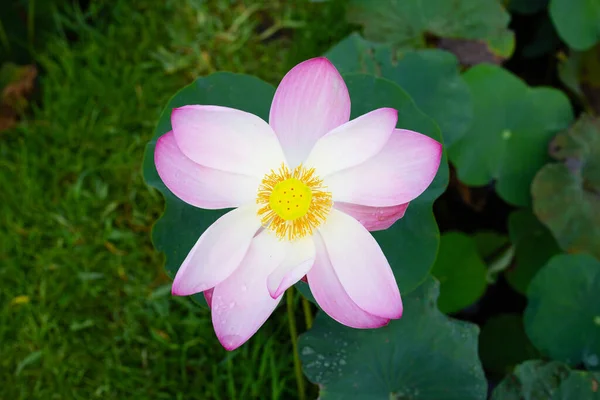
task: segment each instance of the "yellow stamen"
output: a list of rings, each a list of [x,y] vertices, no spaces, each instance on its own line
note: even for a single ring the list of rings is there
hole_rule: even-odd
[[[264,227],[273,231],[279,238],[293,240],[308,235],[325,220],[333,204],[331,193],[326,191],[322,180],[316,176],[314,168],[307,169],[301,165],[292,170],[283,164],[277,172],[273,170],[264,177],[258,190],[257,203],[262,206],[258,212]]]

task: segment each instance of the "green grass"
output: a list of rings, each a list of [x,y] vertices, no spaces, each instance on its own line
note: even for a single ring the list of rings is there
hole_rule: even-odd
[[[0,399],[209,399],[296,398],[296,387],[285,306],[279,308],[258,334],[239,350],[229,353],[221,348],[213,333],[208,311],[200,309],[188,299],[170,297],[170,282],[162,270],[163,258],[152,249],[149,230],[162,211],[162,197],[145,186],[140,171],[143,150],[161,110],[170,96],[194,77],[220,70],[251,73],[275,84],[297,61],[320,54],[347,32],[339,4],[276,1],[239,3],[194,1],[122,0],[118,1],[92,1],[87,10],[65,9],[52,15],[57,27],[34,58],[42,70],[39,104],[17,128],[0,135]]]

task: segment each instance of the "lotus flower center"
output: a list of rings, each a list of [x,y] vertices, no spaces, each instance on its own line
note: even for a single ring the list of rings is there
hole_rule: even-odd
[[[310,207],[312,196],[312,191],[306,184],[295,178],[290,178],[276,184],[271,193],[269,202],[271,209],[283,219],[287,221],[291,221],[306,215]]]
[[[264,227],[273,231],[282,239],[293,240],[312,233],[313,229],[324,222],[332,206],[332,197],[322,184],[322,180],[316,176],[314,169],[307,169],[301,165],[292,170],[283,164],[278,171],[271,170],[263,179],[258,191],[257,202],[261,207],[258,212]]]

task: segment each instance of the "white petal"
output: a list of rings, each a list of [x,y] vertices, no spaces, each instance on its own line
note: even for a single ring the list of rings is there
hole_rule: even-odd
[[[306,166],[315,168],[318,175],[322,177],[341,170],[355,166],[364,162],[379,153],[388,140],[396,125],[398,114],[396,110],[391,108],[381,108],[370,112],[344,124],[331,131],[317,141],[306,161]]]
[[[246,256],[237,270],[227,279],[215,287],[212,298],[212,320],[216,335],[223,346],[228,350],[233,350],[247,341],[264,323],[276,307],[281,297],[273,299],[267,289],[267,278],[272,272],[284,259],[286,252],[286,243],[277,239],[269,230],[265,230],[254,238]]]
[[[231,108],[215,106],[189,105],[172,110],[171,121],[174,135],[179,148],[187,157],[199,164],[216,169],[240,174],[251,175],[261,178],[272,169],[278,168],[284,161],[283,152],[276,136],[271,127],[259,117],[252,114]]]
[[[244,206],[229,212],[213,223],[200,237],[189,253],[176,274],[172,288],[173,295],[191,295],[212,288],[232,274],[242,261],[255,234],[262,225],[257,214],[258,206],[253,205]]]
[[[176,143],[173,133],[169,132],[158,139],[155,150],[154,157],[157,171],[161,179],[170,191],[183,201],[197,207],[207,209],[234,208],[254,201],[261,180],[257,177],[232,173],[209,168],[196,163],[183,154]]]
[[[347,326],[355,328],[377,328],[386,325],[390,319],[375,316],[361,309],[347,294],[339,280],[331,264],[320,234],[316,233],[314,237],[315,246],[317,250],[315,263],[313,267],[307,275],[309,285],[312,293],[320,307],[333,319]]]
[[[333,209],[329,215],[325,224],[319,228],[333,268],[344,289],[353,302],[366,312],[383,318],[396,319],[402,316],[402,304],[398,287],[393,273],[387,260],[377,242],[365,228],[356,220],[340,211]]]
[[[347,88],[341,76],[334,66],[325,58],[319,57],[302,62],[289,71],[283,79],[277,89],[271,107],[269,121],[280,141],[290,166],[294,167],[305,160],[315,143],[320,137],[338,126],[348,122],[350,114],[350,100]]]
[[[274,298],[279,297],[283,292],[301,279],[309,271],[313,264],[315,259],[315,247],[311,237],[307,236],[293,242],[289,243],[286,256],[284,260],[278,268],[269,275],[267,283],[270,294]]]
[[[324,181],[333,196],[334,202],[343,202],[378,207],[394,206],[410,202],[426,190],[433,180],[439,168],[442,152],[441,144],[428,136],[412,131],[396,129],[390,137],[388,142],[379,153],[360,165],[327,176]]]

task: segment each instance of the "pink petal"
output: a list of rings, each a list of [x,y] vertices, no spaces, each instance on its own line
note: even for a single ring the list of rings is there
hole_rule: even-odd
[[[325,182],[332,194],[335,201],[380,207],[399,205],[409,202],[421,194],[430,185],[436,174],[440,163],[442,152],[442,147],[440,143],[424,135],[412,131],[396,129],[381,152],[364,163],[326,177]]]
[[[360,308],[369,313],[383,318],[394,319],[400,318],[402,314],[402,303],[394,275],[387,260],[377,242],[365,228],[356,220],[343,212],[333,209],[329,215],[325,224],[320,227],[319,231],[322,237],[333,268],[343,288],[353,302]]]
[[[277,298],[290,287],[301,279],[310,269],[314,263],[315,257],[315,247],[312,238],[309,236],[290,243],[287,249],[285,258],[281,264],[268,276],[267,284],[269,292],[273,298]]]
[[[209,308],[211,308],[212,304],[212,297],[214,289],[214,288],[210,289],[209,289],[203,292],[205,299]]]
[[[335,208],[353,217],[361,223],[367,230],[372,231],[385,230],[392,226],[395,222],[403,217],[407,208],[409,203],[402,204],[394,206],[382,207],[371,207],[348,203],[336,202],[334,205]]]
[[[315,245],[317,250],[315,264],[308,274],[308,282],[312,293],[320,307],[333,319],[343,324],[353,328],[377,328],[386,325],[390,319],[376,316],[369,313],[360,308],[356,304],[348,295],[337,276],[331,264],[320,234],[316,233],[314,236]]]
[[[276,307],[282,296],[275,299],[270,296],[266,282],[269,275],[284,259],[286,251],[287,243],[279,240],[269,230],[263,230],[253,241],[244,260],[236,271],[227,279],[215,287],[212,300],[212,320],[216,335],[223,346],[228,350],[233,350],[244,343],[260,328]]]
[[[229,172],[251,175],[261,178],[273,168],[277,169],[284,161],[284,157],[276,136],[270,126],[264,121],[255,115],[231,108],[216,106],[189,105],[172,110],[171,121],[176,141],[182,152],[193,161],[205,166]]]
[[[258,207],[253,204],[238,208],[225,214],[209,227],[200,237],[182,264],[175,277],[172,289],[173,294],[182,296],[194,294],[212,288],[232,274],[241,262],[245,255],[255,234],[262,225],[257,214]]]
[[[183,201],[194,206],[206,209],[232,208],[255,201],[257,189],[260,183],[260,179],[256,177],[226,172],[202,166],[192,161],[183,154],[177,145],[172,131],[158,138],[155,150],[154,159],[158,174],[169,190]]]
[[[311,151],[306,162],[307,167],[314,167],[319,176],[324,176],[362,163],[379,153],[388,141],[396,125],[398,117],[397,110],[390,108],[381,108],[363,115],[336,128],[319,139]]]
[[[320,57],[302,62],[289,71],[283,79],[277,89],[271,106],[269,122],[276,133],[283,148],[290,166],[296,166],[304,161],[317,140],[331,130],[347,122],[350,115],[350,100],[347,88],[342,78],[334,66],[326,58]]]

